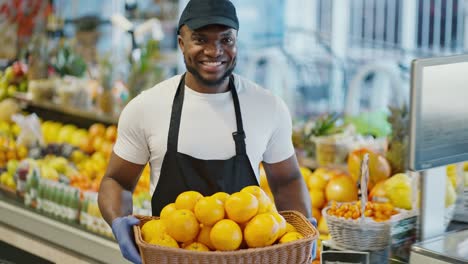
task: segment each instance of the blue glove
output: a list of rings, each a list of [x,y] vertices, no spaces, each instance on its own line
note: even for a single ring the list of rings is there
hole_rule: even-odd
[[[143,263],[142,262],[141,258],[134,241],[133,226],[139,224],[139,220],[133,216],[127,216],[115,218],[112,222],[112,230],[115,237],[118,243],[123,256],[125,258],[133,263],[139,264]]]
[[[317,241],[314,241],[312,247],[311,256],[312,254],[312,259],[313,261],[316,257],[316,253],[317,249],[316,250]],[[309,222],[315,227],[317,228],[317,222],[315,218],[314,217],[310,217],[309,219],[308,217]]]

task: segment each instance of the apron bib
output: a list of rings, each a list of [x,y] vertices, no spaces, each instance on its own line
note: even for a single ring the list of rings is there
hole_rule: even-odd
[[[259,185],[246,152],[245,137],[242,121],[238,96],[234,84],[234,79],[231,74],[229,81],[229,89],[232,95],[236,117],[237,131],[232,133],[235,144],[236,151],[236,155],[226,160],[201,160],[182,153],[177,152],[178,140],[182,109],[184,99],[185,83],[185,73],[181,78],[173,102],[169,130],[168,134],[167,151],[164,157],[158,183],[152,197],[152,215],[158,216],[163,208],[168,204],[174,202],[178,195],[182,192],[192,190],[200,192],[203,196],[208,196],[221,191],[231,194],[239,191],[246,186],[253,185]]]

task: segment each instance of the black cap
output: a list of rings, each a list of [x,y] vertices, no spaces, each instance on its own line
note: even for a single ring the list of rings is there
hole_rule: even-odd
[[[195,30],[208,25],[217,24],[224,25],[232,28],[238,30],[239,28],[239,23],[234,5],[228,0],[190,0],[183,11],[180,18],[178,26],[178,34],[180,29],[185,23],[190,29]]]

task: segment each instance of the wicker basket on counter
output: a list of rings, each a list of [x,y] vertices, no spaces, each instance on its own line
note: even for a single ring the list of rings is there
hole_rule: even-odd
[[[330,215],[327,212],[330,207],[327,207],[322,210],[322,216],[325,217],[327,223],[328,229],[333,241],[339,246],[347,249],[356,250],[374,251],[383,249],[391,244],[391,221],[377,222],[367,219],[358,219],[354,220]]]
[[[318,237],[318,230],[301,214],[294,211],[284,211],[279,213],[285,218],[287,222],[294,226],[305,238],[287,243],[252,249],[244,249],[233,251],[217,251],[203,252],[172,248],[149,244],[142,239],[141,232],[141,227],[148,221],[154,219],[158,219],[158,217],[146,216],[136,216],[140,221],[139,226],[134,226],[135,241],[139,249],[144,264],[152,263],[165,264],[173,263],[182,264],[210,264],[215,263],[230,264],[251,263],[262,264],[287,263],[308,264],[312,262],[311,254],[313,243]]]

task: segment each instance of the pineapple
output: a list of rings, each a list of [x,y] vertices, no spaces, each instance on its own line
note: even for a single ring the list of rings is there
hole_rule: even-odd
[[[386,154],[386,157],[390,164],[392,173],[404,173],[408,166],[408,144],[409,122],[409,113],[407,108],[408,107],[404,106],[400,108],[398,107],[389,107],[391,114],[388,119],[389,123],[390,123],[392,128],[392,132],[389,138],[389,143],[388,150]]]

